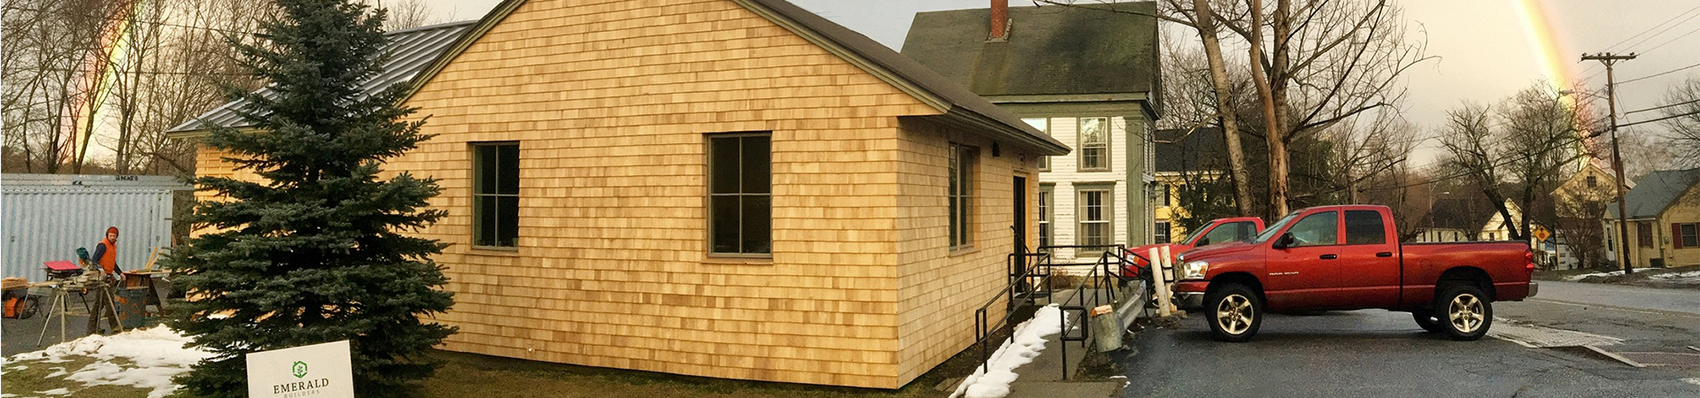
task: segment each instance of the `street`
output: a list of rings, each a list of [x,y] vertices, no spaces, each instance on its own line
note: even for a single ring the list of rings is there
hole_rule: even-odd
[[[1540,295],[1525,302],[1496,302],[1496,330],[1507,325],[1570,330],[1622,341],[1601,347],[1613,352],[1677,354],[1641,355],[1636,358],[1667,363],[1637,368],[1579,348],[1531,348],[1493,336],[1474,342],[1456,342],[1421,330],[1406,313],[1373,310],[1332,312],[1311,316],[1269,316],[1252,342],[1236,344],[1215,341],[1200,315],[1184,321],[1180,329],[1149,329],[1138,336],[1137,351],[1112,354],[1130,380],[1127,397],[1209,397],[1248,396],[1273,397],[1356,396],[1393,397],[1481,396],[1584,397],[1700,397],[1700,364],[1689,359],[1700,359],[1689,346],[1700,346],[1700,292],[1690,290],[1646,289],[1605,285],[1542,282]],[[1606,301],[1610,306],[1583,304],[1592,300]]]

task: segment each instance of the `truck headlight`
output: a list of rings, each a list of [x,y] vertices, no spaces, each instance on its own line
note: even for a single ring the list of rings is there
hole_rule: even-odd
[[[1208,261],[1191,261],[1183,264],[1181,271],[1181,279],[1203,279],[1209,267]]]

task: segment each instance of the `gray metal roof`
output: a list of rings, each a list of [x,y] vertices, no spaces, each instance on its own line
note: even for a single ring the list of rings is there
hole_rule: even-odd
[[[989,41],[989,8],[916,13],[901,52],[982,96],[1007,96],[1152,93],[1158,85],[1159,72],[1156,8],[1152,1],[1071,6],[1009,7],[1012,24],[1006,41]]]
[[[389,41],[386,50],[390,56],[382,71],[361,85],[361,92],[376,93],[393,85],[411,80],[476,24],[478,20],[470,20],[392,31],[385,34]],[[239,116],[234,110],[245,105],[246,101],[237,100],[224,104],[205,113],[196,118],[169,129],[166,133],[186,133],[200,131],[215,127],[247,127],[251,124]],[[261,88],[260,94],[269,98],[274,95],[269,89]]]
[[[1655,218],[1667,208],[1700,179],[1700,168],[1683,170],[1664,170],[1651,172],[1638,180],[1634,188],[1625,194],[1626,207],[1631,219]],[[1614,202],[1607,207],[1607,216],[1612,219],[1619,219],[1617,204]]]

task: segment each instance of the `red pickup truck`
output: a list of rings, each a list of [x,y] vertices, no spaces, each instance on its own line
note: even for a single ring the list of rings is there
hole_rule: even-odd
[[[1132,262],[1124,266],[1122,272],[1124,277],[1133,277],[1139,270],[1148,268],[1149,264],[1146,258],[1149,249],[1168,246],[1171,253],[1176,255],[1198,247],[1249,240],[1264,228],[1263,219],[1256,217],[1234,217],[1215,219],[1200,227],[1195,229],[1179,243],[1159,243],[1132,248],[1127,251],[1134,255],[1124,256]]]
[[[1201,310],[1215,335],[1221,340],[1239,342],[1252,338],[1266,313],[1379,308],[1412,313],[1415,321],[1427,331],[1444,333],[1456,340],[1476,340],[1485,335],[1492,322],[1492,301],[1519,301],[1536,293],[1538,285],[1529,280],[1535,266],[1529,246],[1520,242],[1487,242],[1400,244],[1390,211],[1386,206],[1350,205],[1306,208],[1291,213],[1250,240],[1196,249],[1182,254],[1176,269],[1175,299],[1183,309]]]

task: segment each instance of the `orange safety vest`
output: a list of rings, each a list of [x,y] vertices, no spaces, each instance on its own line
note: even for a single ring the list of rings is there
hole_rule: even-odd
[[[116,268],[116,245],[108,239],[104,239],[99,243],[105,247],[105,248],[102,258],[96,259],[103,269],[105,274],[113,274]]]

